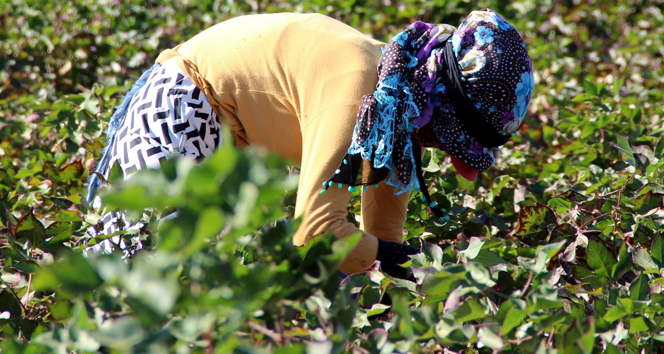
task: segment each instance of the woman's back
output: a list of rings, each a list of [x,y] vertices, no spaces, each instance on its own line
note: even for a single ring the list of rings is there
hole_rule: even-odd
[[[328,107],[337,103],[352,101],[359,103],[363,95],[372,93],[377,81],[376,68],[383,44],[334,19],[316,14],[282,14],[245,15],[220,23],[206,30],[174,49],[163,53],[158,62],[179,55],[183,61],[180,65],[199,86],[209,86],[204,90],[221,119],[229,121],[237,145],[241,147],[248,144],[259,145],[299,163],[302,152],[301,129]],[[354,121],[355,116],[338,118]]]

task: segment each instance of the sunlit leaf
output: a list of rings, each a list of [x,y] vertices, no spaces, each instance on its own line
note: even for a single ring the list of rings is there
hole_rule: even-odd
[[[614,145],[621,153],[623,160],[627,163],[632,166],[636,166],[636,161],[633,154],[632,149],[628,141],[624,136],[617,134],[616,137],[618,143]]]
[[[637,317],[633,317],[629,319],[629,323],[628,327],[630,331],[630,333],[645,332],[650,330],[650,328],[643,317],[639,316]]]
[[[642,248],[637,248],[632,253],[632,258],[634,262],[646,270],[655,269],[659,269],[658,265],[653,261],[648,251]]]
[[[485,241],[481,241],[478,237],[471,237],[468,247],[464,250],[459,253],[463,254],[466,257],[471,260],[475,258],[480,252]]]
[[[487,327],[483,327],[478,330],[478,339],[487,347],[493,349],[501,349],[504,345],[503,339],[497,334],[492,331]]]

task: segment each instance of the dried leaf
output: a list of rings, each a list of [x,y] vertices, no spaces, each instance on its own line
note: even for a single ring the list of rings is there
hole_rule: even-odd
[[[555,223],[556,219],[555,213],[549,208],[541,204],[537,204],[533,206],[522,206],[519,215],[519,225],[515,235],[523,242],[531,246],[535,246],[545,241],[548,235],[548,231],[547,226],[553,223]]]

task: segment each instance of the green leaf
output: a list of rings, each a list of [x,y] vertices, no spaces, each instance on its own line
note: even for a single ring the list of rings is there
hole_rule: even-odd
[[[558,195],[557,198],[561,198],[575,203],[576,204],[586,201],[590,198],[582,194],[571,189],[569,190]]]
[[[392,306],[377,303],[372,305],[371,309],[367,311],[367,316],[372,316],[377,315],[383,313]]]
[[[32,246],[37,246],[43,243],[46,237],[46,230],[43,225],[34,215],[32,210],[20,218],[17,224],[16,231],[15,231],[17,239],[21,240],[22,239],[28,240]]]
[[[526,312],[518,309],[513,306],[508,310],[504,320],[501,328],[503,333],[509,333],[513,329],[520,325],[527,317]]]
[[[654,237],[651,248],[651,256],[652,258],[658,266],[660,268],[664,267],[664,239],[660,233]]]
[[[79,108],[80,111],[85,111],[92,116],[97,115],[100,111],[100,100],[96,96],[93,90],[89,90],[83,94],[84,100],[81,104]]]
[[[587,332],[586,332],[578,339],[576,344],[580,347],[583,353],[589,354],[593,352],[595,341],[595,330],[594,321],[589,321],[589,328]]]
[[[536,250],[534,259],[525,257],[518,257],[519,264],[527,270],[535,273],[536,274],[541,274],[547,272],[547,267],[549,260],[559,252],[565,244],[565,241],[560,241],[560,242],[549,244],[542,246],[538,246]]]
[[[53,221],[64,222],[76,222],[81,221],[84,219],[78,211],[70,210],[64,210],[60,209],[56,214],[51,216],[51,220]]]
[[[49,240],[49,244],[52,243],[64,242],[70,240],[73,233],[73,227],[72,223],[68,222],[54,222],[46,229],[46,233],[47,237],[54,237]]]
[[[618,279],[633,267],[633,263],[629,262],[630,256],[627,250],[628,246],[627,246],[626,242],[622,242],[619,252],[618,258],[618,262],[612,266],[610,275],[612,279]]]
[[[454,313],[455,319],[460,323],[471,321],[483,318],[486,316],[484,307],[478,303],[475,299],[469,299],[459,306]]]
[[[414,334],[413,326],[411,320],[411,314],[408,305],[407,301],[404,297],[400,296],[396,296],[393,300],[393,310],[397,316],[396,323],[396,331],[393,331],[393,334],[398,334],[398,336],[404,338],[409,339],[413,338]]]
[[[518,257],[519,265],[528,271],[531,271],[536,274],[540,274],[545,272],[547,267],[548,259],[545,253],[537,253],[534,259],[523,257]]]
[[[360,241],[363,235],[359,233],[338,239],[330,233],[326,235],[317,237],[309,242],[309,244],[302,251],[306,253],[300,267],[306,281],[311,284],[318,284],[328,279],[330,272],[335,271],[341,263]]]
[[[506,261],[496,253],[488,250],[481,250],[477,256],[473,260],[473,262],[477,263],[487,268],[502,263],[506,263]]]
[[[192,238],[184,248],[183,253],[187,256],[189,256],[201,248],[205,245],[206,240],[214,240],[216,235],[220,233],[225,224],[225,217],[219,208],[211,207],[204,210],[198,218],[196,225],[196,230]]]
[[[625,162],[632,166],[636,167],[636,161],[634,156],[630,145],[627,139],[622,135],[616,133],[616,136],[618,143],[614,145],[621,153],[624,163]]]
[[[459,253],[463,254],[467,259],[473,260],[480,252],[485,242],[480,240],[480,238],[476,237],[471,237],[468,247],[464,250]]]
[[[613,322],[623,317],[628,315],[629,313],[622,308],[618,306],[612,306],[603,317],[603,319],[609,322]]]
[[[465,278],[466,274],[465,266],[461,265],[456,265],[452,267],[446,267],[435,275],[427,278],[422,286],[422,291],[428,294],[424,301],[427,306],[441,301],[446,300],[452,290],[459,281]]]
[[[595,84],[588,80],[584,80],[583,83],[585,90],[586,95],[590,98],[592,98],[596,96],[597,94],[597,87]]]
[[[11,292],[7,291],[3,291],[0,295],[0,313],[7,311],[9,312],[9,318],[21,318],[25,315],[23,313],[23,308],[18,298]]]
[[[287,346],[281,347],[274,352],[274,354],[306,354],[307,352],[307,348],[303,345],[299,343],[294,343],[296,344],[291,344]]]
[[[232,221],[235,227],[240,228],[245,227],[249,223],[251,214],[255,207],[259,194],[259,190],[256,185],[250,182],[243,182],[240,186],[238,197],[239,200],[235,206],[234,217]]]
[[[70,253],[65,257],[46,267],[37,272],[33,282],[35,289],[42,290],[54,290],[62,288],[75,293],[90,291],[94,290],[101,284],[101,280],[99,276],[93,269],[85,258],[79,253]]]
[[[658,193],[654,193],[651,189],[648,192],[639,196],[635,199],[634,206],[633,210],[637,213],[643,215],[656,208],[662,208],[664,201],[664,194]]]
[[[623,86],[624,85],[625,77],[621,77],[617,79],[612,86],[611,90],[614,94],[618,94]]]
[[[622,307],[624,309],[630,314],[641,311],[647,308],[648,306],[648,302],[634,301],[629,298],[623,297],[619,298],[618,299],[618,305]]]
[[[649,292],[648,280],[644,274],[637,276],[637,279],[632,282],[629,289],[630,299],[634,301],[639,301],[646,300]]]
[[[176,280],[172,277],[164,276],[150,269],[150,264],[146,262],[137,267],[134,267],[124,280],[124,287],[130,298],[129,304],[133,310],[137,312],[144,321],[155,322],[165,318],[175,304],[180,290]]]
[[[464,265],[468,272],[469,277],[471,279],[479,284],[486,286],[491,286],[495,285],[488,270],[478,264],[473,262],[469,262]]]
[[[430,307],[422,307],[417,309],[411,310],[411,315],[413,327],[415,333],[419,340],[422,340],[433,337],[434,333],[433,328],[436,319],[432,310]]]
[[[640,316],[636,316],[638,317],[633,317],[629,319],[629,329],[630,333],[645,332],[650,331],[650,329],[646,322],[644,318]]]
[[[38,164],[37,164],[31,168],[25,168],[20,170],[14,177],[14,178],[18,179],[26,177],[32,176],[42,170],[42,166]]]
[[[425,154],[424,161],[426,161],[428,155],[429,158],[427,166],[422,168],[424,171],[432,173],[440,171],[440,167],[432,157],[431,159],[431,150],[433,149],[426,149]]]
[[[546,255],[547,259],[547,261],[557,254],[564,246],[566,242],[567,241],[558,241],[560,242],[550,243],[546,245],[540,246],[537,247],[536,254],[538,253],[542,253]]]
[[[504,344],[502,337],[490,330],[489,327],[483,327],[478,330],[478,335],[477,333],[478,338],[486,347],[497,350],[503,348]]]
[[[552,232],[551,230],[550,242],[554,242],[559,240],[564,239],[575,237],[577,233],[577,229],[569,223],[562,223],[553,228]]]
[[[605,354],[624,354],[624,351],[623,351],[617,347],[611,344],[607,344],[606,350],[602,353]]]
[[[579,102],[583,102],[587,100],[588,98],[586,94],[581,93],[581,94],[576,95],[571,101],[576,103]]]
[[[593,240],[589,240],[587,252],[587,262],[590,267],[595,271],[595,275],[601,277],[610,277],[612,267],[617,263],[616,259],[606,247],[604,244]]]
[[[105,325],[100,327],[99,331],[95,335],[95,339],[99,341],[102,345],[112,348],[128,348],[140,342],[146,338],[146,331],[135,316],[127,317],[121,317],[114,319],[110,319],[106,321]]]
[[[632,256],[633,261],[644,269],[646,270],[655,269],[659,269],[658,265],[653,261],[648,251],[643,248],[638,248],[633,251]]]
[[[655,147],[654,151],[654,155],[655,157],[660,159],[664,158],[664,137],[661,137],[658,141]]]
[[[65,198],[51,197],[52,198],[48,198],[62,209],[67,209],[73,206],[75,203]]]
[[[66,165],[61,168],[60,169],[57,176],[58,180],[67,183],[71,183],[75,182],[77,183],[81,181],[84,172],[84,168],[80,160]]]
[[[551,199],[547,202],[547,205],[553,208],[555,208],[555,212],[560,215],[561,215],[568,212],[568,211],[574,207],[574,203],[564,198],[560,198],[556,197]]]

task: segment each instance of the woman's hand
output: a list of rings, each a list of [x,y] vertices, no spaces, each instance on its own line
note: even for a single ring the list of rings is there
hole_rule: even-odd
[[[381,270],[393,277],[398,278],[415,281],[413,274],[409,269],[404,268],[399,265],[405,263],[410,260],[410,256],[421,252],[419,249],[401,244],[396,242],[385,241],[378,239],[378,250],[376,260],[381,261]]]

